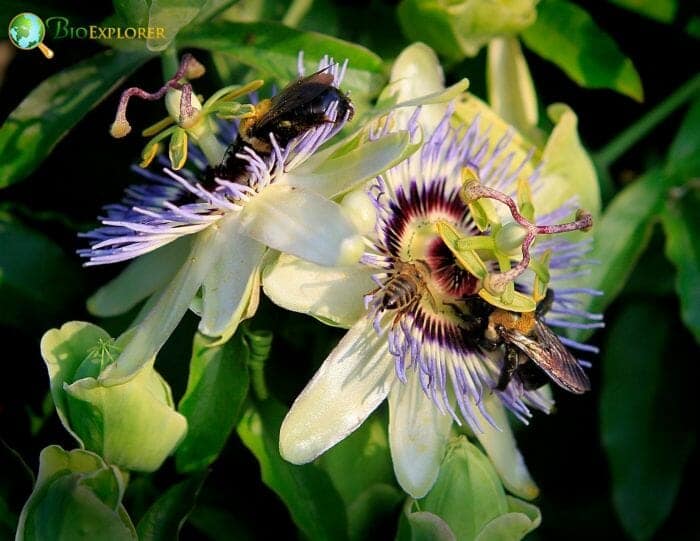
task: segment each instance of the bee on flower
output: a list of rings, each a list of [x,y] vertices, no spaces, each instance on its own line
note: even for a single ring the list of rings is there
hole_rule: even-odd
[[[355,430],[386,398],[389,403],[389,439],[394,468],[399,484],[416,499],[425,495],[435,481],[453,423],[467,426],[491,452],[489,438],[512,439],[502,410],[504,406],[526,423],[533,409],[549,412],[553,403],[548,395],[526,372],[532,361],[552,379],[576,379],[581,391],[588,385],[582,365],[564,346],[589,352],[592,347],[557,336],[549,327],[600,326],[600,316],[579,309],[580,294],[596,294],[566,284],[578,274],[590,241],[558,234],[590,228],[591,216],[578,210],[575,198],[568,198],[546,213],[537,214],[539,202],[547,199],[547,177],[530,152],[517,145],[511,129],[495,135],[497,128],[475,114],[466,125],[453,124],[460,111],[460,104],[445,107],[428,106],[394,118],[397,123],[417,137],[421,131],[425,140],[419,152],[372,180],[364,193],[355,193],[351,206],[359,213],[374,213],[375,224],[364,231],[366,250],[359,265],[328,270],[286,255],[264,271],[263,286],[267,295],[278,304],[350,328],[291,407],[280,431],[281,456],[298,465],[313,460]],[[391,79],[415,92],[420,85],[442,85],[433,53],[423,45],[413,45],[397,59]],[[526,493],[532,483],[517,451],[511,451],[510,466],[496,460],[496,469]],[[547,368],[527,340],[548,351],[547,361],[566,350],[566,375]],[[465,170],[478,180],[479,189],[466,183]],[[516,337],[513,330],[528,321],[532,323]],[[505,314],[513,314],[513,324],[505,330]],[[392,129],[391,118],[378,131]],[[427,65],[433,72],[417,73]]]
[[[145,163],[153,159],[158,142],[170,135],[170,165],[160,173],[138,170],[147,182],[128,189],[122,203],[106,207],[101,226],[85,235],[91,246],[78,252],[91,266],[136,259],[120,276],[89,299],[89,309],[98,316],[121,314],[150,296],[137,320],[136,330],[115,363],[106,370],[103,378],[126,378],[157,353],[189,308],[201,315],[199,332],[221,343],[233,335],[240,321],[253,315],[258,305],[261,263],[268,249],[278,250],[321,265],[346,265],[357,262],[365,247],[353,220],[333,198],[404,156],[408,143],[395,138],[367,145],[358,135],[356,142],[362,152],[376,151],[371,162],[379,170],[359,171],[350,165],[358,161],[354,154],[333,156],[338,164],[344,164],[344,174],[329,174],[327,161],[309,159],[347,123],[355,109],[339,87],[347,66],[322,58],[316,74],[303,79],[303,57],[299,59],[299,79],[275,97],[256,106],[239,106],[228,99],[241,93],[240,87],[222,89],[201,105],[187,80],[188,74],[201,75],[202,67],[187,54],[178,72],[160,91],[150,94],[138,88],[125,91],[111,132],[122,137],[131,129],[126,117],[127,100],[134,95],[151,101],[164,96],[172,118],[146,131],[151,134],[175,122],[151,140],[144,152]],[[241,130],[235,122],[223,128],[210,117],[214,115],[242,119]],[[299,107],[306,107],[304,126],[289,126],[290,120],[299,120]],[[181,142],[188,139],[200,146],[182,150]],[[185,155],[194,167],[181,168]],[[241,88],[258,88],[258,82]]]

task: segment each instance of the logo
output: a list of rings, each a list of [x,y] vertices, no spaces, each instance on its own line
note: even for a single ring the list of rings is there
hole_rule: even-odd
[[[165,39],[165,27],[140,26],[132,27],[109,27],[96,25],[80,26],[73,26],[67,17],[54,16],[47,19],[46,24],[51,34],[51,38],[55,40],[64,39],[88,39],[97,40],[101,39],[110,40],[144,40]]]
[[[54,55],[53,51],[43,43],[46,32],[45,25],[41,18],[34,14],[29,12],[17,14],[11,21],[8,28],[8,36],[11,42],[18,48],[24,50],[29,50],[37,48],[42,52],[47,59],[51,59]]]
[[[13,45],[22,50],[29,50],[37,48],[49,59],[53,58],[54,52],[47,46],[43,42],[48,30],[52,40],[68,39],[117,40],[165,40],[165,27],[140,26],[132,27],[109,27],[96,25],[82,26],[73,26],[67,17],[49,17],[45,22],[36,14],[29,12],[24,12],[13,17],[8,28],[8,36]]]

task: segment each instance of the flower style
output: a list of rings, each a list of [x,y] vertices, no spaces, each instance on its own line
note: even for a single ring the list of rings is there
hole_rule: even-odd
[[[280,451],[287,460],[299,464],[311,461],[353,431],[387,396],[389,403],[389,437],[395,472],[402,487],[416,499],[425,495],[435,481],[452,423],[465,424],[481,439],[508,487],[528,498],[537,492],[515,447],[500,402],[526,423],[531,414],[530,407],[549,412],[552,402],[543,389],[529,389],[516,377],[502,390],[496,389],[504,361],[501,351],[488,351],[469,336],[469,325],[464,316],[464,300],[478,295],[485,284],[459,264],[436,224],[445,224],[465,239],[483,235],[471,206],[463,197],[465,166],[475,170],[482,186],[511,199],[522,196],[524,182],[532,193],[535,209],[548,190],[540,168],[533,166],[533,153],[519,148],[511,130],[494,137],[494,128],[476,116],[465,129],[452,127],[453,110],[449,108],[440,120],[418,111],[407,121],[410,132],[418,129],[418,121],[430,134],[420,151],[372,181],[367,193],[376,211],[376,228],[365,237],[368,248],[357,267],[327,270],[285,255],[264,272],[263,287],[269,298],[283,306],[351,327],[292,406],[280,430]],[[600,317],[577,309],[577,294],[595,293],[563,285],[576,275],[590,242],[558,236],[538,240],[531,252],[535,259],[549,259],[550,286],[555,296],[545,322],[555,327],[598,326]],[[547,214],[538,215],[537,223],[556,224],[575,214],[577,201],[569,199]],[[533,272],[529,269],[515,277],[515,296],[533,291]],[[424,57],[433,53],[415,45],[400,56],[397,65],[411,56]],[[501,224],[509,223],[509,209],[493,207]],[[570,347],[588,351],[595,348],[561,338]],[[504,451],[494,439],[511,448]],[[328,284],[334,280],[342,281],[342,286]],[[577,223],[568,229],[584,228]]]
[[[260,264],[268,247],[323,265],[342,265],[357,262],[364,247],[352,220],[332,198],[336,190],[343,191],[368,177],[354,171],[332,177],[331,189],[324,185],[330,177],[319,170],[326,162],[307,159],[343,127],[352,111],[348,108],[339,119],[337,100],[327,100],[325,114],[329,121],[310,129],[281,148],[271,133],[272,153],[259,156],[252,148],[244,147],[237,157],[245,163],[245,176],[235,182],[214,177],[213,187],[198,182],[198,175],[186,168],[176,173],[166,168],[162,174],[142,171],[149,184],[129,188],[122,204],[108,206],[101,227],[85,235],[91,241],[91,247],[79,253],[92,265],[119,262],[141,256],[119,277],[90,299],[89,306],[97,315],[112,315],[125,311],[146,297],[151,296],[138,319],[138,328],[118,359],[101,377],[117,380],[128,377],[159,350],[189,307],[201,315],[199,330],[207,336],[224,341],[232,335],[241,319],[251,316],[257,308]],[[345,69],[326,57],[318,66],[333,76],[335,87],[341,83]],[[382,158],[391,165],[405,150],[406,145],[398,145],[381,147]],[[203,155],[191,149],[190,158],[202,170],[206,165]],[[225,138],[229,141],[236,136],[230,132]]]

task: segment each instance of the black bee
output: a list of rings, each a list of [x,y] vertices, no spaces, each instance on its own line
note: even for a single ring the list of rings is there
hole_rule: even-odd
[[[221,164],[210,169],[210,176],[232,181],[239,179],[245,172],[246,162],[235,155],[242,153],[246,146],[250,147],[260,156],[265,157],[270,155],[273,149],[270,136],[273,135],[278,145],[284,149],[290,141],[309,130],[330,121],[325,113],[332,103],[337,102],[336,122],[345,119],[346,114],[350,120],[354,112],[354,108],[348,97],[333,85],[334,77],[324,69],[309,76],[294,81],[272,98],[264,100],[257,104],[252,115],[240,121],[238,138],[229,146]]]
[[[546,295],[539,303],[534,312],[519,313],[497,308],[476,297],[465,300],[469,313],[461,316],[465,322],[465,333],[467,341],[486,350],[492,351],[504,345],[504,361],[496,388],[501,391],[505,390],[512,379],[517,378],[526,390],[536,389],[547,383],[550,379],[566,390],[578,394],[590,390],[590,383],[588,377],[577,361],[552,330],[543,322],[542,317],[550,308],[553,301],[553,293],[548,289]]]

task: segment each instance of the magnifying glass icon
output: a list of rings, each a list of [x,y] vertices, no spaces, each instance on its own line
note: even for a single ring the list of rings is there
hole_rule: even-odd
[[[54,52],[47,46],[43,42],[46,32],[43,20],[35,14],[28,12],[17,14],[11,21],[8,28],[8,36],[11,42],[18,48],[24,50],[29,50],[38,48],[47,59],[53,58]]]

